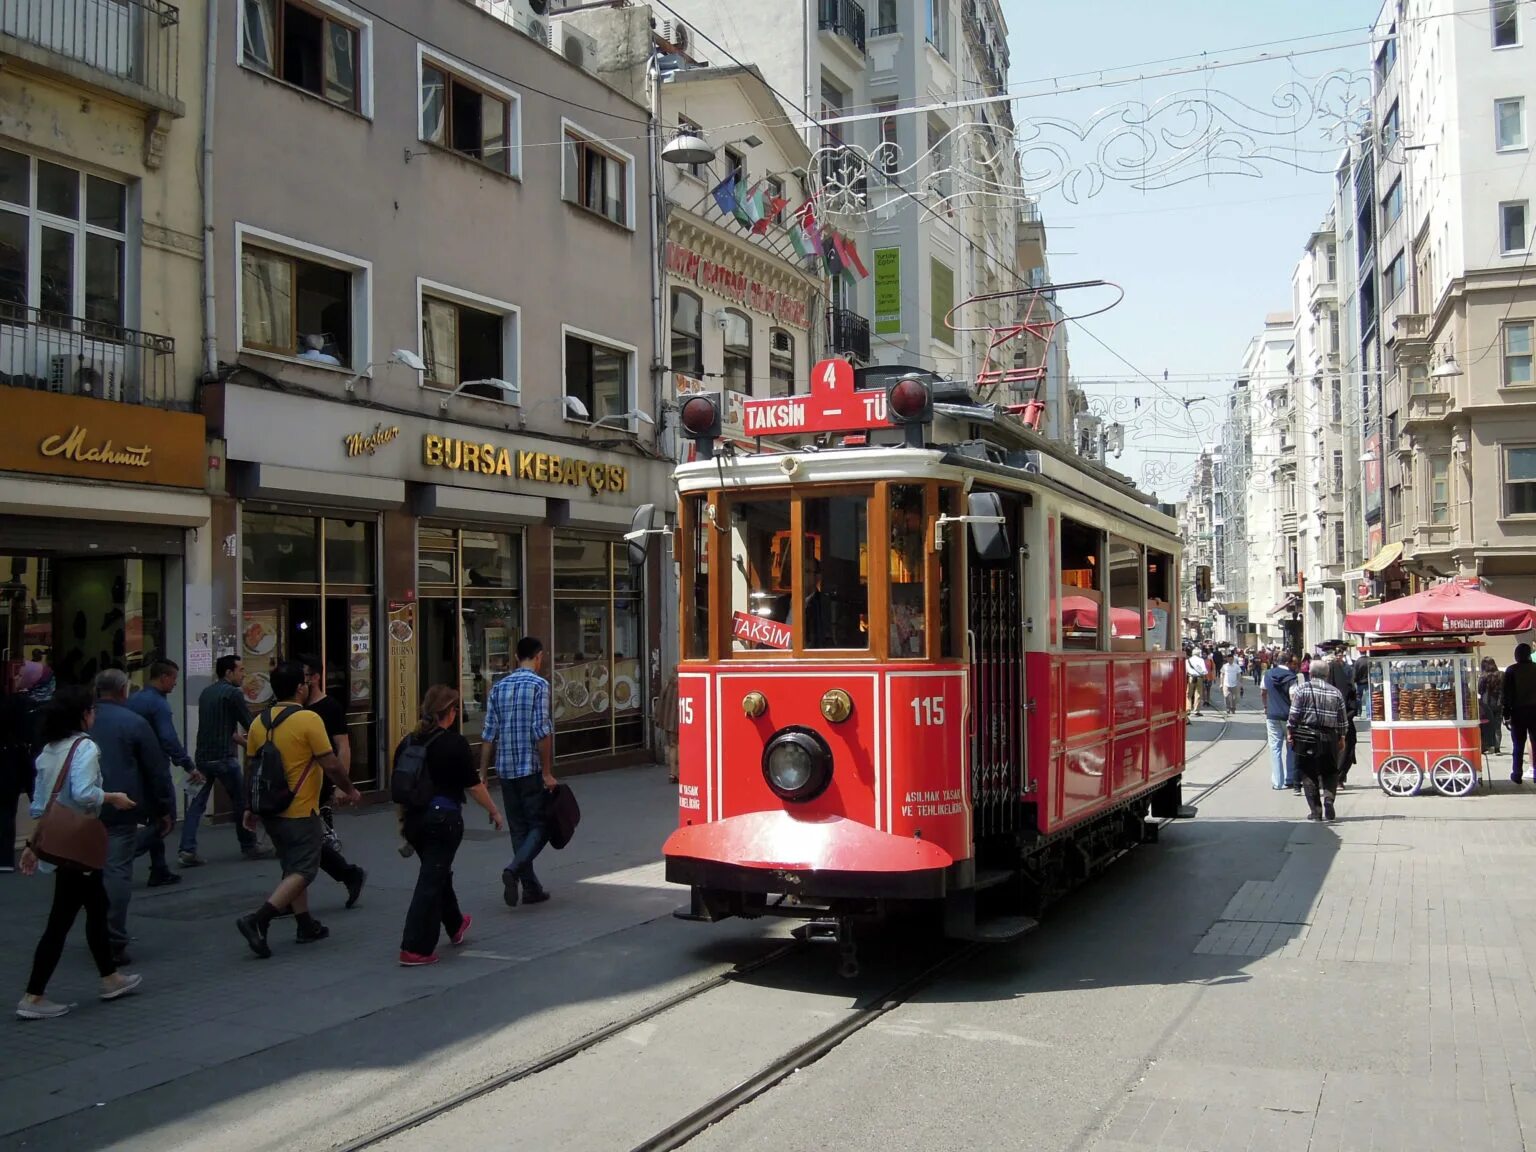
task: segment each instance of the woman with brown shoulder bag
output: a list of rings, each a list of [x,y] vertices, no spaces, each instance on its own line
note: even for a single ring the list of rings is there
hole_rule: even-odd
[[[91,828],[104,803],[122,811],[134,808],[134,801],[123,792],[104,793],[97,748],[87,735],[94,718],[94,700],[87,691],[77,688],[60,689],[42,711],[40,737],[43,747],[36,759],[37,773],[30,814],[39,822],[19,864],[23,875],[52,870],[55,880],[53,900],[45,930],[37,946],[26,993],[15,1007],[20,1019],[48,1019],[66,1014],[71,1006],[48,1000],[44,995],[79,911],[85,909],[87,942],[102,980],[100,998],[112,1001],[137,989],[143,977],[116,971],[108,934],[108,900]]]

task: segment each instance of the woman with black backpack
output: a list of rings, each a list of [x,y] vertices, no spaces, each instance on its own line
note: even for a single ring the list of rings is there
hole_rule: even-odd
[[[435,963],[440,925],[455,945],[463,943],[472,918],[461,912],[452,882],[452,864],[464,834],[463,808],[467,795],[486,811],[498,831],[505,823],[477,769],[467,740],[457,731],[460,693],[448,685],[433,685],[424,696],[419,724],[395,751],[396,773],[401,775],[402,759],[410,751],[429,784],[418,792],[423,801],[405,807],[402,833],[420,861],[416,887],[406,917],[399,959],[401,966],[422,966]]]

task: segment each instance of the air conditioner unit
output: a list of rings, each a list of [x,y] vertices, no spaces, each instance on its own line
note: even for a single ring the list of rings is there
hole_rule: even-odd
[[[471,0],[477,7],[540,43],[548,44],[547,16],[550,4],[549,0]]]
[[[56,353],[50,356],[47,383],[47,391],[118,401],[123,401],[124,358],[121,346],[103,344],[90,348],[86,352]]]
[[[570,63],[589,72],[595,72],[598,42],[594,36],[571,25],[564,20],[550,23],[548,35],[549,47],[560,54]]]
[[[677,52],[687,52],[691,43],[691,33],[687,25],[680,20],[674,19],[664,19],[659,22],[657,30],[657,35]]]

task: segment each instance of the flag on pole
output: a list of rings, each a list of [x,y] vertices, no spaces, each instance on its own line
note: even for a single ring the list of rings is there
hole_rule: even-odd
[[[750,200],[755,190],[747,188],[743,182],[738,182],[735,191],[735,205],[733,213],[737,221],[747,228],[751,228],[759,217],[752,216]]]
[[[736,189],[735,172],[727,174],[712,190],[713,197],[722,214],[734,214],[736,207]]]
[[[822,234],[822,253],[827,275],[833,277],[844,274],[847,270],[842,261],[837,249],[836,234],[829,230]]]
[[[850,237],[841,237],[842,245],[839,253],[845,265],[851,267],[857,274],[860,279],[868,279],[869,271],[861,259],[856,246],[856,242]]]

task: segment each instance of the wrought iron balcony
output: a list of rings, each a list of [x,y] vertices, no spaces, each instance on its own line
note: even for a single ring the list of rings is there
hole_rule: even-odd
[[[0,57],[11,57],[181,117],[186,111],[179,98],[179,9],[163,0],[0,0]]]
[[[92,397],[125,403],[177,408],[176,385],[173,338],[17,305],[0,304],[0,385]]]
[[[862,55],[866,50],[866,37],[867,29],[865,9],[853,0],[819,0],[819,28],[823,31],[830,31],[844,38]]]
[[[827,318],[827,337],[828,353],[848,353],[866,364],[870,359],[871,347],[869,321],[848,309],[828,309]]]

